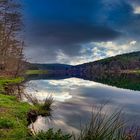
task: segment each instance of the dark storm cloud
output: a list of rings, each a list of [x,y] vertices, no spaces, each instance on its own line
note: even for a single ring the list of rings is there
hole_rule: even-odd
[[[138,4],[139,5],[140,4],[140,0],[125,0],[126,2],[130,2],[130,4]]]
[[[38,28],[35,27],[36,30],[33,32],[31,33],[36,34],[36,38],[35,36],[31,36],[34,41],[34,43],[40,45],[40,44],[48,46],[50,46],[55,49],[62,49],[64,52],[65,53],[72,55],[76,55],[79,51],[81,47],[81,45],[88,42],[97,41],[105,41],[112,40],[120,35],[120,33],[109,28],[105,26],[92,25],[78,24],[48,24],[50,25],[45,24],[43,27],[43,25],[38,27]]]
[[[140,19],[139,15],[134,13],[134,9],[133,4],[138,5],[139,1],[135,0],[134,1],[130,0],[87,0],[60,0],[62,1],[54,0],[42,0],[38,2],[37,0],[21,0],[25,3],[25,13],[24,13],[26,21],[25,22],[28,31],[26,34],[28,39],[29,47],[34,48],[39,51],[39,49],[45,53],[46,53],[46,59],[48,55],[50,60],[56,60],[56,54],[60,51],[67,55],[72,56],[81,55],[80,53],[82,45],[92,42],[97,42],[117,40],[120,37],[126,36],[130,38],[139,38],[140,31],[139,27]]]

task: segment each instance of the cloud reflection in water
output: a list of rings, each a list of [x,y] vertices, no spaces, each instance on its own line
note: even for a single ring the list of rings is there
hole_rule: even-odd
[[[117,107],[122,108],[123,108],[125,115],[125,119],[131,122],[133,122],[134,118],[137,123],[140,123],[139,119],[140,115],[139,109],[140,107],[140,92],[138,91],[134,91],[116,88],[97,83],[76,78],[69,78],[71,79],[57,80],[48,80],[30,81],[30,82],[32,86],[28,87],[27,86],[26,92],[32,94],[41,100],[45,99],[48,95],[52,94],[54,98],[55,102],[55,109],[53,113],[53,120],[49,121],[45,118],[39,117],[35,124],[36,131],[37,130],[42,130],[40,129],[46,130],[53,127],[53,128],[57,129],[61,128],[65,131],[72,132],[72,131],[76,133],[78,132],[80,125],[80,123],[84,124],[85,123],[89,120],[92,110],[92,108],[95,104],[97,106],[106,102],[107,101],[109,101],[107,105],[104,107],[105,111],[109,114],[113,112]],[[37,89],[37,92],[34,92],[34,90],[32,90],[33,84],[35,89]]]

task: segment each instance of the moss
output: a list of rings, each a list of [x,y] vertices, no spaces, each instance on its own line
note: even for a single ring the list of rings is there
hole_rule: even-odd
[[[26,73],[27,75],[40,74],[47,74],[49,72],[46,70],[27,70]]]

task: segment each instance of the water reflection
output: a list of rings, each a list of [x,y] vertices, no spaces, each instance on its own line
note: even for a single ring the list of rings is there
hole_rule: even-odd
[[[25,89],[28,94],[32,94],[41,100],[45,99],[48,95],[52,94],[55,100],[55,109],[53,113],[53,119],[54,120],[50,121],[46,118],[39,117],[35,124],[35,129],[38,130],[42,130],[40,129],[46,130],[53,127],[56,129],[62,128],[65,131],[72,132],[70,131],[78,132],[81,123],[83,124],[87,122],[89,120],[93,106],[97,106],[107,101],[109,101],[109,102],[105,107],[105,112],[109,113],[109,114],[113,112],[117,107],[123,108],[125,115],[124,114],[125,119],[129,121],[129,125],[131,123],[137,122],[135,123],[140,124],[140,110],[139,112],[140,104],[140,91],[135,91],[123,89],[121,89],[114,87],[108,86],[91,81],[89,81],[77,78],[68,78],[70,79],[48,80],[32,80],[28,82],[30,86]],[[33,90],[33,86],[37,91],[36,92]]]
[[[77,73],[73,75],[71,74],[66,74],[60,73],[62,74],[45,74],[33,75],[29,75],[26,77],[26,81],[37,80],[57,80],[66,79],[74,77],[82,79],[96,82],[101,83],[108,85],[114,86],[120,88],[127,89],[136,90],[140,91],[140,74],[133,74],[119,73],[113,74],[115,73],[99,73],[94,75],[89,73],[85,74]],[[77,81],[72,81],[75,82],[77,83],[75,84],[78,84]],[[84,84],[88,82],[87,81],[85,82],[84,83]]]
[[[77,77],[82,78],[86,80],[94,81],[108,85],[109,85],[125,89],[137,90],[140,91],[140,74],[135,74],[119,73],[115,73],[117,74],[111,73],[104,73],[100,74],[92,75],[85,74],[87,75],[81,75]]]

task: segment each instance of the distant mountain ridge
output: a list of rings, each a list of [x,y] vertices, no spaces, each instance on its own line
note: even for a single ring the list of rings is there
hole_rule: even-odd
[[[32,69],[45,70],[64,70],[68,69],[72,67],[71,65],[63,64],[54,63],[52,64],[45,64],[33,63],[29,63],[28,65],[28,69]]]
[[[118,72],[124,70],[140,70],[140,51],[136,52],[133,52],[119,55],[111,57],[110,57],[96,61],[91,62],[78,65],[72,66],[73,65],[61,64],[56,63],[52,64],[44,64],[32,63],[28,63],[28,69],[37,69],[42,70],[59,71],[67,71],[71,73],[92,73],[97,74],[95,73],[112,72]]]
[[[39,70],[47,70],[47,74],[37,74],[27,75],[26,80],[26,81],[35,80],[40,80],[45,79],[50,80],[54,79],[57,80],[74,77],[92,81],[109,85],[121,88],[136,90],[140,91],[140,51],[136,52],[119,55],[107,58],[92,62],[82,64],[74,66],[62,64],[38,64],[34,63],[32,64],[28,63],[29,68],[34,70],[38,69]],[[133,70],[137,72],[131,73],[127,72],[128,71],[133,71]]]

